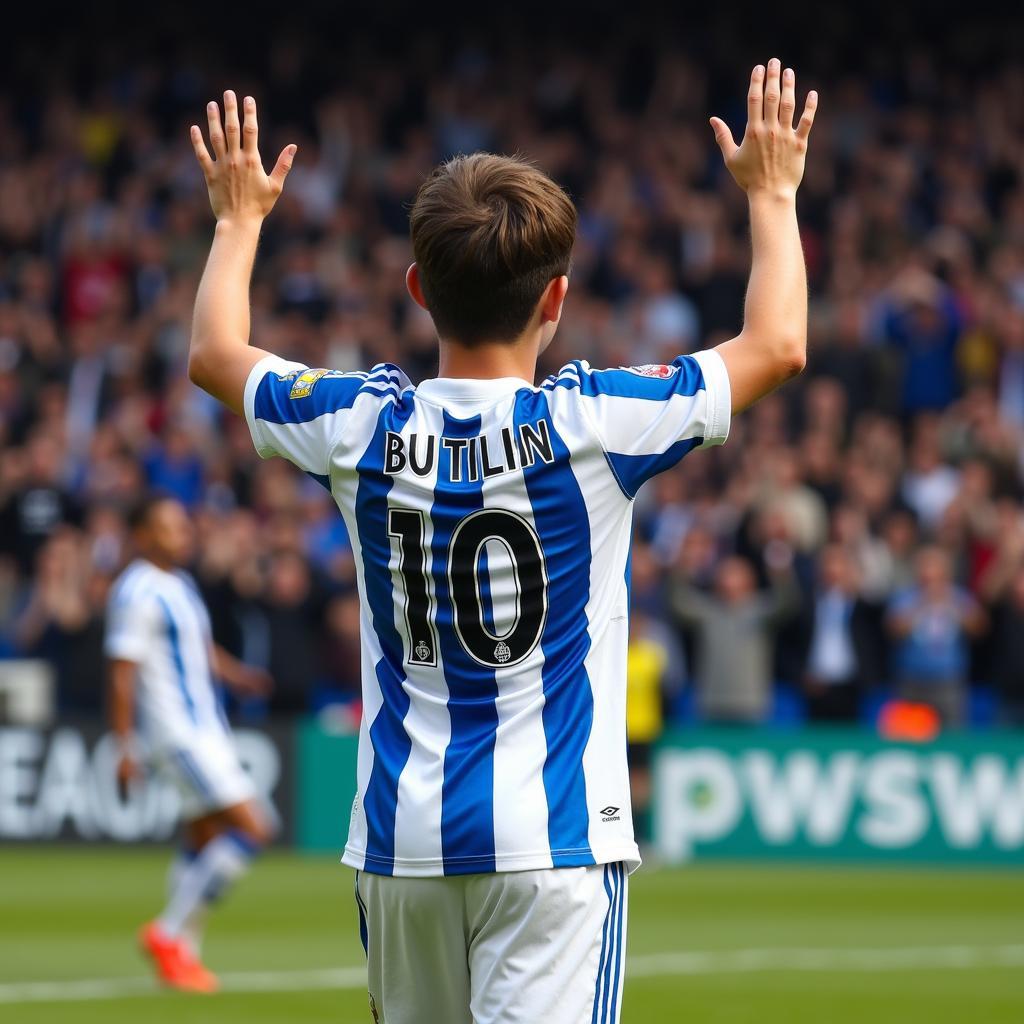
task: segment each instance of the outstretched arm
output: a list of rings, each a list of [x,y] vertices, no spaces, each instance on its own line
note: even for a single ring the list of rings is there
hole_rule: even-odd
[[[817,93],[810,92],[797,128],[792,127],[795,108],[795,73],[789,68],[780,74],[780,61],[773,58],[766,68],[760,65],[753,69],[748,96],[748,121],[741,145],[736,144],[727,125],[716,116],[710,120],[729,171],[749,198],[753,256],[741,334],[717,347],[727,367],[733,399],[733,413],[741,411],[802,370],[806,361],[807,323],[807,281],[795,207],[796,192],[803,175],[807,143],[817,104]]]
[[[296,145],[285,146],[270,176],[266,174],[257,148],[258,138],[256,104],[252,96],[244,99],[244,124],[240,123],[235,94],[230,90],[224,93],[224,125],[216,101],[207,105],[210,143],[215,159],[211,158],[198,125],[191,128],[191,141],[207,183],[211,205],[217,220],[213,244],[197,293],[188,363],[189,379],[241,415],[245,384],[252,367],[268,353],[250,346],[249,284],[261,226],[279,196],[296,151]]]

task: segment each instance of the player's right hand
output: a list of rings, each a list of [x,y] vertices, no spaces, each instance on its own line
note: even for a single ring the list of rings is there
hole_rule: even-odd
[[[794,130],[793,121],[795,106],[795,72],[788,68],[783,72],[778,58],[772,58],[766,67],[758,65],[752,71],[747,100],[748,120],[741,144],[737,146],[727,125],[719,117],[711,117],[710,122],[727,167],[737,183],[750,195],[762,192],[781,197],[794,197],[803,176],[808,139],[817,105],[817,92],[809,91],[802,116]]]
[[[245,220],[262,220],[271,210],[282,191],[285,179],[292,164],[298,146],[288,145],[282,151],[271,174],[266,173],[257,147],[258,133],[256,103],[252,96],[244,98],[244,122],[240,123],[237,102],[234,92],[229,90],[224,93],[224,120],[222,125],[219,105],[213,100],[207,106],[209,137],[215,159],[211,157],[198,124],[191,127],[191,139],[196,156],[205,176],[212,208],[218,221]]]

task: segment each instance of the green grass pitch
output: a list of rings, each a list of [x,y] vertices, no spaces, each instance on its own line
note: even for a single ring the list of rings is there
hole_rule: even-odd
[[[702,865],[678,871],[644,869],[631,880],[629,955],[634,970],[624,989],[624,1024],[848,1024],[1021,1024],[1024,1020],[1024,872]],[[266,856],[211,919],[205,957],[231,989],[211,998],[156,992],[134,947],[134,931],[161,900],[167,851],[8,847],[0,851],[0,1019],[25,1024],[136,1024],[228,1024],[367,1023],[371,1020],[358,974],[362,959],[352,895],[352,873],[333,861],[286,854]]]

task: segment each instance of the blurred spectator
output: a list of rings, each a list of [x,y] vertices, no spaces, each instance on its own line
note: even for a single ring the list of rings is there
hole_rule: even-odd
[[[993,633],[990,663],[992,680],[1001,699],[1000,719],[1005,725],[1024,728],[1024,523],[1018,510],[1010,508],[1001,523],[1000,547],[982,580],[982,593],[990,608],[993,620]]]
[[[772,584],[769,592],[758,592],[754,567],[745,559],[734,556],[724,559],[716,571],[713,592],[704,593],[682,574],[670,582],[670,604],[679,625],[694,631],[696,644],[695,678],[698,686],[698,702],[703,719],[713,722],[754,724],[763,721],[770,711],[772,694],[773,639],[776,628],[799,611],[799,591],[791,571],[792,553],[786,550],[774,552],[769,561]]]
[[[993,679],[1000,697],[1002,710],[1000,717],[1004,724],[1019,727],[1024,726],[1024,567],[1018,567],[1008,581],[1004,592],[1000,594],[994,612],[995,621],[992,654]]]
[[[190,508],[196,505],[203,493],[203,463],[189,433],[181,426],[173,425],[165,433],[160,443],[154,445],[144,460],[148,484],[151,490],[171,495]]]
[[[57,530],[39,551],[37,573],[27,594],[24,606],[14,621],[13,636],[17,651],[21,656],[45,658],[55,666],[59,708],[65,712],[97,712],[102,705],[103,681],[103,613],[111,576],[91,571],[90,553],[80,533],[64,526]]]
[[[854,723],[858,718],[860,697],[866,686],[877,679],[877,610],[859,597],[856,571],[852,558],[842,546],[832,544],[822,550],[819,560],[817,578],[811,602],[811,617],[804,683],[810,721]]]
[[[959,474],[942,460],[939,444],[937,421],[921,418],[916,425],[915,436],[909,452],[909,465],[903,479],[902,496],[924,526],[930,530],[935,530],[957,493],[959,485]]]
[[[956,355],[963,328],[962,318],[951,293],[937,278],[917,267],[911,266],[898,276],[882,300],[883,337],[901,355],[902,407],[910,414],[924,410],[941,410],[952,402],[959,390]]]
[[[967,675],[969,664],[969,640],[985,627],[985,615],[972,596],[952,583],[952,570],[948,554],[938,547],[927,547],[918,554],[916,562],[916,585],[894,597],[888,612],[888,627],[895,640],[895,674],[898,694],[902,699],[928,704],[935,708],[946,725],[960,725],[964,720]]]
[[[327,699],[345,702],[361,699],[361,665],[360,624],[361,608],[357,592],[352,590],[333,596],[328,602],[324,612],[326,628],[325,646],[323,656],[324,669],[327,685],[322,692]]]
[[[13,471],[8,483],[10,490],[0,514],[0,543],[5,551],[14,557],[22,571],[27,573],[36,562],[36,557],[48,539],[64,524],[78,524],[80,513],[79,506],[61,481],[61,446],[54,437],[38,432],[26,445],[24,467]]]
[[[321,678],[322,666],[319,637],[322,626],[322,600],[308,562],[296,551],[280,551],[272,557],[268,567],[263,610],[269,645],[269,671],[275,683],[271,698],[271,710],[284,713],[298,713],[306,710],[308,693]]]

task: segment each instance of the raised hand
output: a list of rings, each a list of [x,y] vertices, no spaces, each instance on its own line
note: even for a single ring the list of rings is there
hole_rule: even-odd
[[[788,68],[781,72],[780,60],[773,58],[764,66],[758,65],[753,69],[747,99],[748,119],[741,145],[736,144],[728,126],[718,117],[709,118],[727,167],[739,186],[749,193],[766,192],[785,197],[794,195],[802,179],[808,139],[817,105],[817,92],[809,92],[799,124],[794,129],[795,97],[795,72]]]
[[[211,157],[198,125],[192,125],[190,133],[194,151],[205,176],[212,208],[218,221],[245,220],[262,220],[271,210],[280,194],[298,148],[294,145],[285,146],[269,176],[265,171],[258,149],[258,129],[256,105],[254,97],[244,97],[244,123],[240,124],[236,96],[232,90],[224,92],[224,119],[222,128],[220,108],[214,100],[209,103],[207,109],[210,143],[215,159]]]

